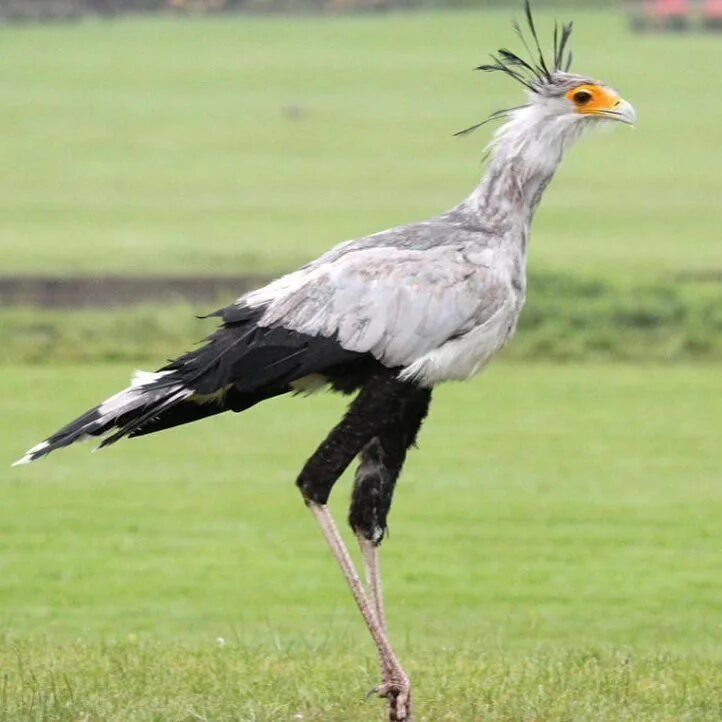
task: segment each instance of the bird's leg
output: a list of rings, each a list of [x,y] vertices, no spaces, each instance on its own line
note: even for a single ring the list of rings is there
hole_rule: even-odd
[[[356,474],[349,516],[349,522],[357,537],[363,559],[367,581],[376,619],[381,630],[387,634],[387,625],[383,597],[379,555],[379,548],[387,530],[387,519],[396,482],[403,466],[408,448],[414,443],[420,426],[428,411],[431,391],[408,386],[401,408],[401,412],[392,424],[387,425],[364,447]],[[395,659],[386,658],[380,649],[383,684],[377,690],[380,695],[389,698],[391,706],[391,719],[403,719],[403,714],[411,716],[411,699],[408,678],[404,671],[396,666]]]
[[[363,561],[367,587],[371,596],[371,600],[377,620],[381,628],[386,632],[387,630],[387,623],[383,599],[379,552],[379,546],[362,535],[357,533],[357,538]]]
[[[404,709],[408,719],[412,718],[412,707],[410,683],[408,676],[403,669],[394,665],[394,660],[380,652],[380,660],[382,683],[371,692],[390,700],[390,720],[403,719],[400,715],[400,710]],[[361,552],[364,565],[367,584],[375,617],[380,628],[388,639],[387,623],[383,597],[379,553],[379,546],[358,533],[357,538]]]
[[[356,472],[349,516],[349,522],[357,538],[364,564],[366,580],[379,624],[386,631],[387,624],[383,598],[379,559],[379,546],[386,532],[386,519],[391,503],[393,491],[406,451],[401,441],[402,435],[398,428],[389,428],[371,440],[363,450],[360,463]]]
[[[354,565],[327,506],[327,502],[333,485],[356,455],[381,431],[400,424],[408,395],[417,389],[390,376],[379,376],[371,379],[351,405],[347,413],[305,465],[297,481],[306,502],[317,521],[342,571],[377,648],[384,670],[384,684],[379,691],[390,700],[390,720],[410,722],[411,714],[408,677],[403,670],[370,603]]]
[[[384,673],[384,683],[373,691],[389,699],[390,704],[390,714],[389,718],[391,722],[412,722],[410,698],[410,682],[389,642],[384,629],[379,622],[374,609],[370,602],[345,544],[327,506],[311,502],[308,506],[318,522],[324,536],[345,577],[353,596],[376,646]]]

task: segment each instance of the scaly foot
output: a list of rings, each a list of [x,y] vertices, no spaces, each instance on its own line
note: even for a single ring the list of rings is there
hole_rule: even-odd
[[[389,718],[390,722],[412,722],[411,688],[409,678],[403,673],[389,678],[375,690],[376,694],[380,697],[388,699],[389,703]]]

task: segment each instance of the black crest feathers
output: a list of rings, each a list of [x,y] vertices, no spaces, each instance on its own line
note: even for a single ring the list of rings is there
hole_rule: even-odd
[[[491,54],[492,63],[481,64],[477,69],[489,72],[503,72],[533,91],[540,84],[551,82],[553,72],[566,71],[571,67],[572,54],[568,47],[574,23],[555,23],[553,41],[553,62],[549,63],[542,49],[532,11],[530,0],[525,0],[524,6],[526,23],[526,30],[522,28],[516,20],[513,21],[514,30],[521,40],[528,56],[528,60],[505,48],[501,48],[496,54]],[[527,32],[531,37],[532,44],[528,41]]]
[[[480,65],[475,69],[490,72],[502,72],[533,92],[537,92],[541,86],[552,82],[552,73],[560,71],[567,72],[571,66],[573,55],[569,47],[573,26],[572,22],[559,24],[555,21],[553,39],[553,55],[552,62],[548,61],[542,49],[532,11],[530,0],[525,0],[524,5],[526,25],[524,30],[515,19],[512,26],[524,46],[528,59],[506,48],[501,48],[490,56],[492,62]],[[503,118],[510,112],[524,106],[517,107],[494,112],[483,121],[454,134],[466,135],[489,122]]]

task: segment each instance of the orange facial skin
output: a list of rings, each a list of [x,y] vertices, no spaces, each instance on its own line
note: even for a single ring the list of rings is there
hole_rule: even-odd
[[[573,103],[579,113],[587,115],[604,115],[608,113],[614,113],[622,103],[622,99],[612,91],[597,85],[583,85],[575,88],[567,93],[566,97]]]

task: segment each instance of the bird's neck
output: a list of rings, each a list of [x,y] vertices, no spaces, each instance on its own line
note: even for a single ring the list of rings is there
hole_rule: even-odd
[[[530,224],[544,192],[562,159],[567,143],[556,124],[532,108],[524,108],[515,113],[507,123],[498,130],[491,145],[488,169],[479,185],[457,209],[472,218],[481,227],[489,230],[489,235],[498,239],[502,243],[516,245],[525,256]]]

